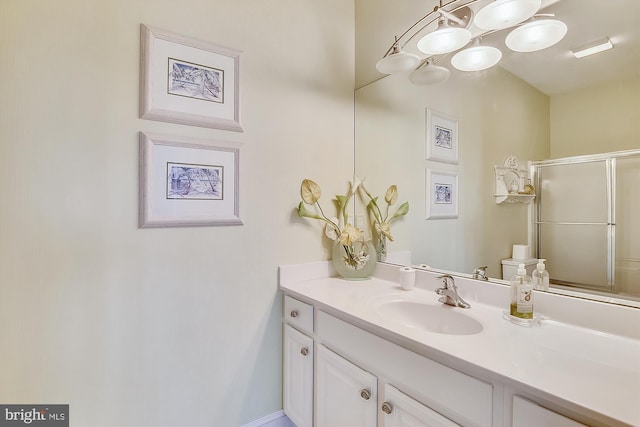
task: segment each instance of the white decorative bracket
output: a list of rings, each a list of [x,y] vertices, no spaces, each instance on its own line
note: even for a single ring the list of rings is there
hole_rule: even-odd
[[[494,165],[496,178],[494,196],[497,204],[506,203],[530,203],[535,197],[535,192],[527,186],[529,176],[526,167],[523,167],[515,156],[509,155],[505,160],[502,166]]]

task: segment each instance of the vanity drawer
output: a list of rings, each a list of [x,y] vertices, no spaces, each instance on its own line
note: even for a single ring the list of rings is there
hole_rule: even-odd
[[[300,301],[285,294],[284,301],[284,318],[287,323],[307,333],[313,333],[313,306],[309,304]]]

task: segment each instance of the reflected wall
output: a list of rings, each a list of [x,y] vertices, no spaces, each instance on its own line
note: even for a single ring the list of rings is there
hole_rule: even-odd
[[[640,103],[635,94],[640,93],[640,74],[632,78],[601,83],[595,86],[549,97],[497,66],[485,72],[464,76],[454,72],[450,81],[438,86],[417,87],[409,83],[406,75],[388,76],[356,91],[356,173],[367,178],[367,188],[380,195],[391,182],[399,186],[401,199],[410,201],[411,211],[402,221],[392,225],[395,241],[390,243],[389,251],[412,251],[412,263],[425,263],[437,268],[469,273],[477,266],[489,265],[489,277],[501,278],[500,260],[510,257],[512,244],[527,243],[528,207],[519,205],[496,205],[493,198],[494,182],[493,165],[501,164],[508,154],[513,154],[522,161],[554,158],[640,148]],[[425,168],[433,163],[425,160],[426,107],[459,119],[459,160],[457,165],[439,165],[445,169],[458,171],[460,184],[459,218],[443,220],[425,220]],[[618,242],[617,254],[631,254],[617,259],[616,276],[620,279],[637,274],[638,249],[626,238]],[[638,202],[633,189],[620,184],[617,202],[635,206]],[[640,223],[634,215],[625,215],[620,207],[618,222],[625,221],[625,229],[636,230]],[[640,171],[636,163],[623,170],[625,175],[639,175]],[[627,294],[628,289],[618,289]]]
[[[565,93],[552,95],[550,99],[550,127],[551,131],[550,158],[554,158],[635,149],[640,148],[640,69],[632,78],[602,82],[593,86]]]
[[[415,86],[408,81],[406,74],[391,75],[356,90],[355,129],[355,170],[358,175],[366,178],[366,186],[371,193],[382,195],[390,184],[398,184],[400,201],[410,201],[410,211],[407,216],[391,224],[394,241],[389,243],[389,251],[411,250],[413,263],[425,263],[437,268],[470,273],[475,267],[487,265],[491,277],[501,277],[501,259],[510,258],[512,245],[527,242],[528,205],[497,205],[493,196],[495,177],[493,165],[501,165],[510,153],[523,161],[549,158],[550,124],[550,98],[518,78],[498,67],[483,72],[466,75],[454,73],[448,82],[435,86]],[[426,220],[425,171],[427,167],[458,173],[459,187],[458,218]],[[426,108],[454,117],[458,120],[459,157],[457,165],[426,161]]]

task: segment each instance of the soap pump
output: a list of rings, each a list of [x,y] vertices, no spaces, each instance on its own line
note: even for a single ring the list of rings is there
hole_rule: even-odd
[[[549,289],[549,274],[547,270],[546,272],[545,265],[545,259],[538,259],[537,267],[534,271],[532,275],[533,285],[535,290],[548,291]]]
[[[533,288],[530,275],[528,277],[524,264],[520,263],[518,267],[517,274],[511,278],[510,285],[511,294],[510,311],[510,315],[513,316],[524,319],[533,319]]]

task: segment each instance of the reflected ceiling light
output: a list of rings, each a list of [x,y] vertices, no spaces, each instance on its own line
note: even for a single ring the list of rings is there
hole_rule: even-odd
[[[573,54],[576,58],[581,58],[613,48],[613,45],[609,38],[605,38],[590,43],[581,47],[577,48],[571,50]]]
[[[414,54],[405,52],[400,49],[397,44],[397,39],[395,44],[391,53],[379,60],[376,65],[376,69],[380,72],[386,74],[391,74],[404,71],[408,71],[416,67],[420,62],[420,58]]]
[[[449,54],[455,53],[451,59],[452,66],[461,71],[480,71],[496,65],[502,58],[502,52],[494,47],[479,45],[479,39],[483,36],[508,28],[514,28],[506,37],[505,42],[509,49],[519,52],[532,52],[544,49],[558,43],[567,33],[567,25],[550,15],[538,14],[543,0],[439,0],[438,5],[405,30],[394,42],[376,66],[377,70],[386,74],[415,70],[408,75],[412,83],[420,85],[440,83],[448,79],[451,73],[446,67],[434,65]],[[470,5],[481,1],[486,5],[474,15]],[[476,39],[474,45],[467,46],[472,38],[471,23],[475,23],[474,32]],[[402,47],[418,54],[403,52]],[[418,50],[426,55],[427,59],[422,59]],[[437,22],[437,29],[432,29]]]
[[[541,50],[549,47],[559,42],[566,34],[567,30],[567,26],[561,21],[553,19],[545,19],[541,20],[534,20],[516,28],[507,35],[505,42],[510,49],[519,52],[531,52]]]
[[[468,29],[449,25],[447,18],[440,21],[437,30],[430,33],[421,38],[417,44],[418,49],[424,53],[433,55],[449,53],[464,47],[472,39],[472,34]]]
[[[520,23],[534,16],[541,6],[542,0],[495,0],[477,12],[474,21],[475,25],[481,29],[486,30],[497,30],[510,27]]]
[[[457,69],[461,71],[480,71],[491,67],[497,64],[500,60],[502,56],[502,52],[496,47],[480,45],[477,38],[475,45],[460,51],[453,56],[450,63]]]
[[[415,70],[409,75],[409,79],[413,84],[420,85],[432,85],[442,83],[448,80],[451,72],[447,68],[433,64],[433,58],[428,58]]]

